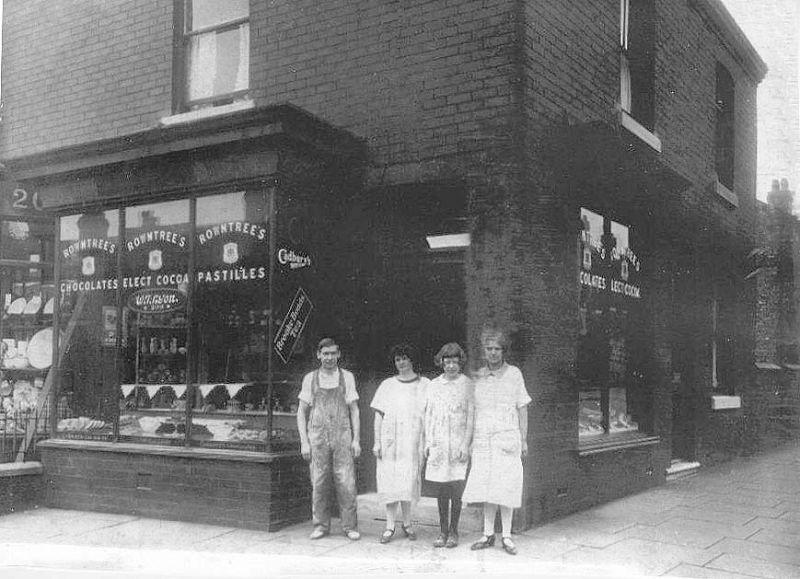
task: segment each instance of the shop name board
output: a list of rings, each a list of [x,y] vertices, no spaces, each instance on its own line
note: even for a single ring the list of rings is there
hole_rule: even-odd
[[[128,300],[128,306],[135,312],[146,314],[171,312],[182,308],[186,302],[186,296],[181,292],[176,289],[168,288],[154,288],[139,290],[130,296]]]
[[[304,328],[313,309],[313,305],[308,296],[302,288],[299,288],[276,334],[274,344],[274,348],[279,357],[284,363],[288,363],[290,356],[302,334]]]

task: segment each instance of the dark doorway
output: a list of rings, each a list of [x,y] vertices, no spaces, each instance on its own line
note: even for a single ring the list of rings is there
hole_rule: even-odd
[[[461,187],[442,185],[418,185],[413,187],[383,189],[371,192],[361,203],[356,213],[358,217],[357,237],[359,252],[355,275],[359,297],[356,315],[359,322],[355,338],[359,371],[362,439],[363,454],[359,466],[359,492],[375,491],[375,463],[371,451],[373,440],[373,415],[369,405],[380,382],[395,372],[389,353],[393,344],[410,341],[419,351],[417,370],[430,379],[439,374],[432,358],[445,342],[456,341],[465,346],[466,328],[465,266],[467,225],[465,193]]]

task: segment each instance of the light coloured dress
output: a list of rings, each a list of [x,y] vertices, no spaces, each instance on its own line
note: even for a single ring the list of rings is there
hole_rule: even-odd
[[[469,411],[474,408],[473,383],[467,376],[462,374],[451,382],[442,375],[433,380],[428,388],[425,411],[425,445],[429,450],[425,473],[426,480],[437,482],[465,480],[468,460],[459,460],[459,452],[467,436],[467,419]]]
[[[526,390],[522,374],[518,368],[504,363],[497,371],[491,372],[484,366],[475,375],[475,402],[476,410],[471,469],[462,500],[468,503],[487,502],[517,508],[521,506],[523,475],[518,409],[530,403],[531,399]]]
[[[395,377],[384,380],[379,386],[371,403],[371,407],[383,415],[380,433],[381,458],[377,459],[376,468],[377,489],[380,501],[385,504],[400,501],[417,501],[420,496],[420,476],[422,452],[423,417],[426,389],[431,382],[426,378],[419,376],[411,382],[404,382]]]

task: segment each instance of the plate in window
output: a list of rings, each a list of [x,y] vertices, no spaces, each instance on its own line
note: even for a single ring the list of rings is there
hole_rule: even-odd
[[[39,369],[44,369],[49,367],[52,362],[52,350],[53,332],[52,328],[45,328],[36,333],[31,339],[28,345],[27,352],[28,363],[33,367]]]
[[[17,315],[23,313],[27,304],[27,302],[24,297],[19,297],[12,302],[8,308],[7,313],[10,315]]]

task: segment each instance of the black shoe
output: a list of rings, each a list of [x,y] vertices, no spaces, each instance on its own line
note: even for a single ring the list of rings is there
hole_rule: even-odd
[[[437,548],[445,547],[446,545],[447,539],[447,535],[443,533],[440,533],[436,540],[434,541],[433,546]]]
[[[458,546],[459,541],[459,537],[457,532],[451,531],[448,536],[445,547],[448,548],[453,548]]]
[[[495,541],[495,535],[489,535],[491,536],[483,535],[478,541],[474,542],[471,546],[471,550],[479,550],[488,548],[494,545]]]
[[[417,539],[417,535],[413,528],[412,528],[411,524],[407,525],[403,524],[401,528],[406,538],[411,541],[415,541]]]

